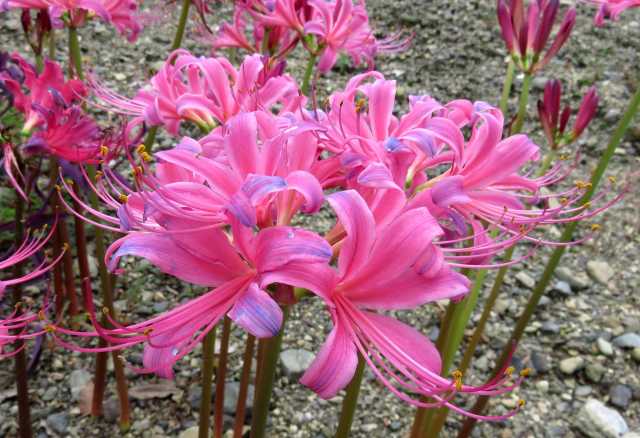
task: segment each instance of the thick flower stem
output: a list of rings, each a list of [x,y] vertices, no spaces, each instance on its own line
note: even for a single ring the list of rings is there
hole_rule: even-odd
[[[309,95],[311,80],[315,66],[318,55],[314,53],[310,53],[310,56],[306,68],[301,88],[302,95],[308,96]]]
[[[48,37],[48,58],[53,61],[55,60],[56,49],[55,34],[55,28],[54,30],[53,28],[49,30]]]
[[[522,85],[521,93],[520,97],[519,102],[518,112],[512,128],[511,133],[514,134],[519,133],[522,129],[523,124],[526,117],[528,100],[529,100],[529,93],[531,85],[532,78],[532,74],[526,72],[524,78]]]
[[[64,255],[62,260],[62,264],[64,276],[64,281],[67,299],[69,303],[68,312],[72,318],[76,316],[78,312],[78,303],[75,282],[75,273],[73,267],[73,260],[70,248]],[[70,245],[69,233],[66,222],[63,217],[59,222],[58,225],[63,246],[66,245]]]
[[[361,355],[358,355],[358,362],[356,370],[352,379],[346,389],[346,394],[343,403],[335,438],[347,438],[349,437],[355,413],[357,406],[357,402],[364,374],[365,361]]]
[[[255,336],[248,334],[244,353],[243,354],[243,365],[240,377],[238,400],[236,407],[233,437],[236,438],[241,438],[243,434],[244,423],[246,407],[246,402],[248,393],[252,362],[255,345]]]
[[[520,341],[529,322],[534,313],[539,302],[549,284],[567,246],[558,246],[553,252],[546,265],[543,273],[536,285],[531,296],[528,301],[524,311],[519,318],[509,340],[503,350],[494,370],[494,375],[499,371],[509,356],[510,350]],[[638,87],[634,94],[624,115],[617,127],[604,153],[601,157],[596,168],[593,172],[590,182],[591,186],[580,200],[581,205],[590,201],[596,190],[616,149],[622,140],[640,106],[640,87]],[[458,435],[459,438],[469,437],[477,421],[470,418],[465,421]],[[571,241],[578,222],[571,222],[565,228],[560,240],[565,243]],[[488,397],[480,397],[472,409],[473,413],[482,413],[488,401]]]
[[[26,355],[22,340],[18,339],[14,344],[14,348],[18,350],[14,358],[18,408],[18,431],[20,438],[31,438],[32,432],[28,386],[27,366]],[[16,195],[15,222],[15,237],[16,247],[22,243],[24,235],[24,200],[18,195]],[[17,313],[19,314],[22,297],[22,289],[20,284],[13,285],[13,298]],[[17,263],[14,267],[14,276],[17,278],[22,277],[23,269],[22,263]]]
[[[199,417],[199,438],[208,438],[209,435],[211,408],[212,381],[214,365],[214,349],[215,343],[216,329],[214,326],[205,336],[203,343],[203,354],[201,398]]]
[[[459,305],[459,303],[450,301],[441,320],[440,324],[438,337],[436,341],[436,347],[438,351],[442,351],[446,342],[448,336],[448,332]],[[434,410],[425,408],[418,408],[413,423],[410,438],[419,438],[423,436],[423,432],[431,422],[434,414]],[[423,401],[430,400],[423,397]]]
[[[220,349],[216,374],[215,402],[214,407],[214,438],[221,438],[223,433],[223,424],[225,385],[228,357],[228,351],[231,326],[231,321],[228,317],[224,317],[223,327],[220,345]]]
[[[503,114],[507,114],[508,105],[508,101],[512,86],[515,69],[515,64],[510,57],[508,64],[507,71],[505,76],[501,98],[499,106],[500,109]]]
[[[283,319],[282,326],[278,334],[271,338],[265,340],[264,355],[260,369],[260,377],[256,386],[256,396],[252,415],[251,438],[264,438],[266,435],[266,428],[269,409],[269,405],[275,380],[276,368],[281,348],[283,335],[286,321],[289,311],[289,306],[283,307]]]
[[[98,261],[98,267],[103,305],[112,317],[116,317],[113,305],[113,282],[105,264],[105,252],[104,233],[102,228],[95,227],[95,254]],[[120,429],[125,430],[129,429],[130,417],[126,378],[122,364],[114,353],[114,368],[118,395],[120,403]],[[99,415],[102,410],[102,402],[104,395],[104,389],[106,385],[106,364],[108,357],[108,353],[97,353],[96,358],[96,374],[94,380],[94,388],[92,404],[92,414]],[[84,80],[81,53],[76,27],[70,26],[68,30],[68,43],[70,60],[79,79]],[[99,209],[99,201],[96,193],[90,190],[89,199],[91,206],[95,209]],[[92,181],[96,180],[96,170],[94,166],[87,165],[87,172]],[[103,325],[110,325],[105,315],[102,320]]]
[[[183,0],[182,2],[181,11],[180,15],[177,29],[171,47],[171,51],[177,50],[181,46],[184,35],[189,14],[189,10],[191,5],[191,0]]]

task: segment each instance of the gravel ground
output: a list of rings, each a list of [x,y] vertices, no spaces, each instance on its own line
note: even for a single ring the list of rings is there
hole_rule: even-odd
[[[525,409],[510,421],[476,427],[476,437],[539,437],[622,436],[626,426],[627,438],[640,436],[640,309],[637,291],[640,287],[639,199],[637,190],[601,217],[603,229],[593,241],[567,251],[553,289],[545,298],[516,353],[516,364],[534,368],[533,374],[514,395],[491,401],[491,411],[500,412],[513,407],[519,397],[528,401]],[[442,101],[459,98],[497,102],[505,69],[504,50],[498,33],[493,1],[454,1],[368,0],[369,12],[381,35],[403,28],[416,33],[409,50],[380,60],[378,67],[387,77],[398,81],[398,97],[402,109],[409,94],[429,93]],[[595,83],[601,96],[600,109],[581,146],[584,152],[576,174],[585,176],[602,151],[637,82],[637,67],[640,63],[640,10],[626,12],[616,25],[596,30],[590,22],[593,11],[581,4],[576,29],[567,46],[534,83],[533,100],[539,96],[546,78],[561,78],[575,106],[588,86]],[[34,420],[38,436],[117,436],[117,402],[110,384],[105,418],[96,420],[81,414],[94,358],[47,347],[30,382]],[[177,436],[197,424],[198,412],[200,350],[196,351],[176,365],[175,386],[149,376],[130,376],[130,384],[136,388],[132,402],[133,428],[124,436],[139,437]],[[177,11],[167,9],[168,16],[146,30],[136,45],[130,45],[104,25],[95,22],[80,31],[87,61],[108,84],[130,95],[163,60],[163,50],[169,46]],[[307,357],[301,351],[291,364],[280,363],[272,406],[269,437],[322,437],[333,435],[342,397],[325,402],[297,383],[296,365]],[[548,251],[540,250],[537,257],[511,270],[469,374],[476,382],[486,377],[530,293],[530,282],[540,275]],[[118,282],[118,306],[131,320],[164,310],[168,299],[174,302],[192,295],[196,291],[152,270],[143,260],[129,264],[130,276]],[[406,437],[415,412],[381,387],[369,372],[363,385],[352,437]],[[295,308],[286,330],[283,348],[315,352],[328,331],[331,323],[318,300],[310,300]],[[0,364],[0,436],[15,436],[17,407],[9,361]],[[621,178],[636,170],[640,160],[640,122],[639,118],[614,157],[609,173]],[[399,316],[432,337],[443,307],[433,305]],[[0,22],[0,47],[29,53],[21,43],[17,15],[13,14]],[[228,397],[238,377],[244,337],[238,329],[232,336]],[[330,90],[342,87],[355,70],[343,63],[320,82],[320,88]],[[462,418],[451,414],[443,436],[454,436]],[[541,141],[532,109],[525,130]],[[206,45],[190,37],[187,46],[196,53],[208,53]],[[302,71],[302,61],[295,55],[289,63],[294,73]],[[594,432],[598,418],[610,427],[610,432]],[[138,351],[126,356],[132,364],[141,361]],[[60,41],[59,59],[64,59],[66,52]]]

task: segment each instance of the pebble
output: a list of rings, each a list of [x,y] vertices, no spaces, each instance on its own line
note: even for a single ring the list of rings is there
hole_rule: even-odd
[[[585,397],[591,394],[593,390],[592,386],[586,385],[580,385],[578,386],[577,386],[574,393],[576,397]]]
[[[545,373],[551,370],[551,361],[549,356],[543,353],[537,351],[533,351],[530,358],[534,369],[539,373]]]
[[[631,355],[633,359],[637,362],[640,362],[640,347],[637,347],[633,349]]]
[[[569,375],[573,374],[584,367],[584,359],[579,356],[567,358],[561,361],[559,366],[562,373]]]
[[[606,370],[603,366],[598,363],[592,363],[588,364],[585,370],[585,374],[588,380],[594,383],[597,383],[601,381],[604,374]]]
[[[613,344],[621,348],[636,348],[640,347],[640,335],[633,333],[626,333],[613,339]]]
[[[587,262],[587,273],[597,282],[603,285],[607,285],[609,281],[614,275],[614,271],[607,262],[595,260],[590,260],[592,261]]]
[[[83,388],[90,382],[92,381],[92,375],[87,371],[83,369],[79,369],[71,372],[70,378],[69,378],[71,394],[73,400],[77,401]]]
[[[185,430],[180,433],[179,438],[198,438],[199,436],[199,430],[198,426],[194,426]]]
[[[236,381],[226,381],[225,386],[224,411],[226,414],[233,415],[235,414],[239,396],[240,383]],[[245,407],[245,415],[247,419],[251,416],[254,400],[254,394],[255,390],[253,385],[249,385]]]
[[[616,410],[609,408],[597,399],[589,399],[578,413],[576,420],[576,426],[587,436],[591,438],[619,438],[628,431],[628,427],[624,419]]]
[[[61,435],[66,435],[69,423],[69,417],[67,413],[61,412],[63,413],[57,413],[49,415],[46,419],[46,423],[49,428],[55,432]]]
[[[549,382],[545,380],[541,380],[536,383],[536,389],[541,392],[547,392],[549,388]]]
[[[280,356],[280,360],[282,364],[285,375],[298,379],[306,370],[314,360],[315,356],[312,352],[302,349],[288,349],[281,352]]]
[[[556,269],[555,275],[561,280],[567,282],[570,286],[572,290],[582,290],[587,288],[591,285],[591,281],[587,275],[583,273],[574,273],[571,269],[564,267],[560,267]]]
[[[54,386],[49,386],[45,391],[42,397],[43,401],[50,401],[56,398],[57,396],[57,388]]]
[[[529,275],[525,272],[521,270],[515,277],[518,282],[525,287],[529,289],[533,289],[535,285],[535,280]]]
[[[624,410],[628,407],[631,401],[632,397],[632,390],[628,386],[621,384],[616,384],[611,387],[609,391],[609,395],[611,404]]]
[[[560,332],[560,326],[554,322],[552,321],[545,321],[542,325],[541,330],[543,333],[550,334],[556,334]]]
[[[362,425],[360,429],[364,432],[368,433],[372,432],[378,428],[377,424],[373,423],[370,423]]]
[[[572,295],[572,291],[571,287],[569,283],[565,281],[559,281],[554,284],[552,290],[557,292],[565,296],[570,296]]]
[[[600,336],[596,341],[598,349],[603,355],[608,356],[612,356],[614,352],[612,344]]]

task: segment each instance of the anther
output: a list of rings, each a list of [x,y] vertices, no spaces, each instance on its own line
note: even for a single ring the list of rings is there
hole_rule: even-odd
[[[102,307],[102,313],[106,315],[108,315],[110,313],[109,309],[105,306],[106,307]]]
[[[68,251],[70,250],[70,246],[69,243],[65,242],[64,244],[63,242],[63,249],[64,251]]]
[[[47,324],[44,328],[45,332],[48,333],[54,333],[56,331],[56,327],[50,324]]]
[[[140,155],[145,162],[151,162],[152,160],[152,159],[151,155],[144,151],[140,154]]]
[[[522,377],[526,377],[531,374],[531,369],[529,368],[525,368],[520,371],[520,376]]]
[[[615,184],[617,181],[616,177],[614,176],[608,176],[608,179],[610,183]]]
[[[128,196],[124,194],[120,194],[119,197],[120,202],[125,203],[128,201]]]
[[[591,224],[591,230],[595,232],[596,231],[600,230],[601,229],[601,225],[596,223],[592,223],[594,224]]]
[[[41,311],[38,311],[38,316],[39,320],[43,321],[43,320],[47,319],[46,318],[45,314],[43,310],[39,310]]]
[[[521,408],[525,406],[526,403],[524,399],[520,399],[518,402],[518,406]]]
[[[109,150],[107,146],[103,145],[101,145],[100,148],[100,153],[102,156],[106,156],[108,154]]]
[[[511,376],[515,370],[515,367],[511,366],[506,369],[505,368],[504,374],[508,376]]]
[[[144,337],[145,336],[149,336],[153,331],[154,329],[151,327],[146,328],[143,332]]]
[[[144,144],[140,144],[136,149],[136,151],[138,154],[142,154],[146,152],[146,148]]]
[[[57,184],[54,186],[56,190],[60,193],[62,189],[60,185]]]

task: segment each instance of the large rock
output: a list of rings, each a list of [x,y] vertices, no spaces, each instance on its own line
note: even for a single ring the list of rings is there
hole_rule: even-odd
[[[82,391],[92,380],[92,374],[87,371],[83,369],[79,369],[71,372],[70,379],[69,379],[72,398],[75,401],[79,400]]]
[[[629,332],[631,333],[626,333],[613,339],[613,344],[619,347],[624,348],[636,348],[640,347],[640,335]]]
[[[611,387],[609,391],[609,395],[611,404],[624,410],[628,407],[631,401],[632,397],[632,390],[628,386],[621,384],[616,384]]]
[[[69,414],[62,412],[49,415],[46,419],[46,423],[49,428],[56,433],[65,436],[67,433],[69,422]]]
[[[612,356],[614,352],[612,344],[600,336],[597,340],[597,345],[598,349],[603,355],[608,356]]]
[[[288,349],[281,352],[280,359],[285,374],[294,378],[299,378],[312,363],[315,357],[313,353],[303,349]]]
[[[620,438],[629,430],[624,418],[615,410],[607,407],[597,399],[589,399],[578,413],[576,420],[576,426],[587,436],[593,438]]]

